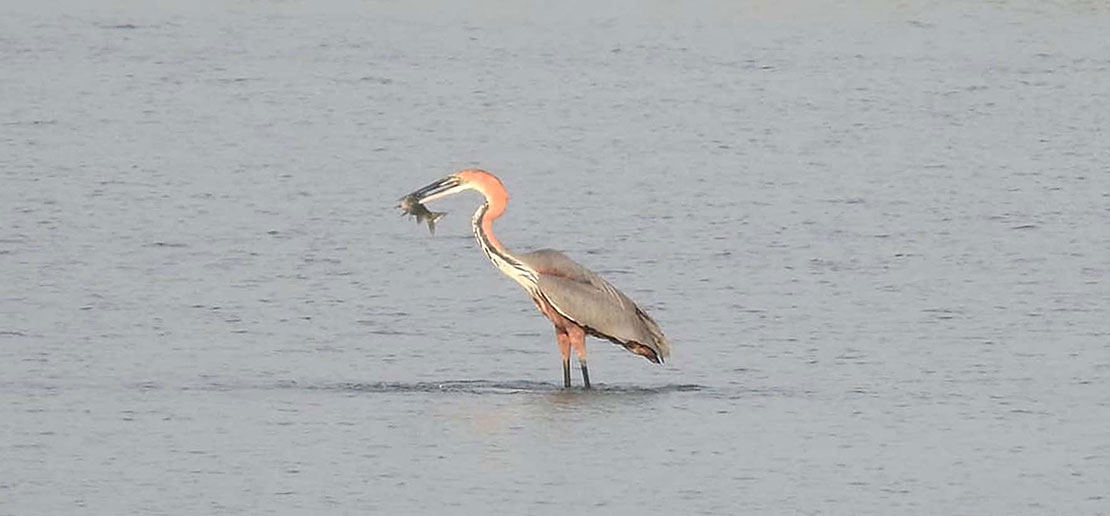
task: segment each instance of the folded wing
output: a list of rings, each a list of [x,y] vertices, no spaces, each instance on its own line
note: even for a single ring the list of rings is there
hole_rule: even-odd
[[[583,327],[591,334],[621,345],[630,351],[657,363],[669,356],[669,346],[657,323],[629,298],[598,275],[557,251],[546,249],[520,256],[522,260],[539,273],[538,286],[541,294],[559,313]]]

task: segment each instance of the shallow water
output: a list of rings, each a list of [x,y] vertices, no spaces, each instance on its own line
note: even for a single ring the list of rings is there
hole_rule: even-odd
[[[1110,153],[1105,134],[1110,118],[1110,12],[1087,2],[743,3],[620,2],[603,6],[288,1],[219,3],[4,3],[0,12],[0,514],[487,514],[492,507],[505,514],[1107,514],[1110,479],[1110,317]],[[473,195],[433,204],[448,213],[434,237],[393,209],[398,197],[453,170],[477,165],[500,174],[513,199],[495,231],[512,249],[558,247],[611,280],[657,318],[673,344],[673,359],[660,368],[601,340],[589,342],[593,391],[563,390],[553,334],[522,291],[488,264],[469,233]]]

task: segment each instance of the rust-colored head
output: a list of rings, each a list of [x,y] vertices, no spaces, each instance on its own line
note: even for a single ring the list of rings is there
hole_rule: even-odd
[[[498,190],[504,190],[504,186],[496,176],[486,171],[478,169],[465,169],[457,172],[452,175],[464,183],[470,185],[474,189],[484,193],[489,192],[494,192]]]
[[[424,203],[467,190],[475,190],[481,193],[489,205],[488,216],[492,219],[502,214],[508,201],[508,195],[501,181],[491,173],[477,169],[465,169],[457,172],[424,187],[412,193],[418,202]]]
[[[507,192],[499,178],[488,172],[478,169],[466,169],[452,174],[461,181],[464,188],[476,190],[484,196],[490,206],[488,215],[491,219],[499,216],[503,212],[508,201]]]

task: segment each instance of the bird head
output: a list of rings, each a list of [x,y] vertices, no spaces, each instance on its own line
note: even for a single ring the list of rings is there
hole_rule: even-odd
[[[475,190],[483,194],[489,202],[500,201],[500,205],[507,202],[507,195],[501,181],[495,176],[485,171],[476,169],[467,169],[452,174],[423,187],[411,193],[418,203],[425,203],[451,195],[468,190]]]

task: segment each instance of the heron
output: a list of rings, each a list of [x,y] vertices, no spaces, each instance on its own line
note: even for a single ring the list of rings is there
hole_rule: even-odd
[[[515,254],[504,247],[492,231],[492,222],[504,214],[509,197],[500,179],[485,170],[465,169],[444,177],[406,196],[420,204],[472,189],[483,195],[485,202],[476,209],[472,218],[473,232],[480,248],[499,270],[524,288],[540,312],[552,322],[558,347],[562,358],[564,388],[571,388],[570,355],[572,348],[578,359],[584,388],[590,388],[585,339],[587,335],[608,340],[656,364],[661,364],[669,355],[669,345],[657,322],[626,295],[597,274],[556,250],[542,249],[527,253]]]

